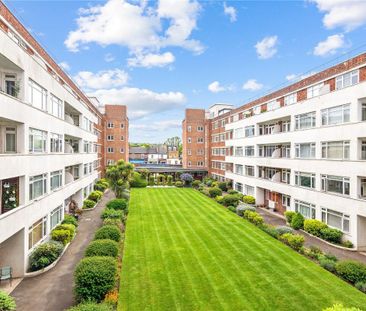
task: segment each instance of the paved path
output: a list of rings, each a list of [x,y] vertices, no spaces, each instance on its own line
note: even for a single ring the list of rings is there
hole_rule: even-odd
[[[321,249],[326,253],[330,253],[334,255],[338,258],[344,260],[350,259],[352,260],[356,260],[361,262],[366,263],[366,256],[358,252],[345,250],[332,246],[301,231],[297,231],[297,233],[303,235],[305,238],[305,245],[308,247],[312,245],[317,246]],[[277,226],[282,225],[286,225],[286,220],[270,212],[260,208],[257,208],[257,211],[263,216],[265,223]]]
[[[79,221],[78,232],[76,236],[57,265],[49,271],[36,277],[30,278],[25,278],[13,292],[11,295],[15,298],[17,306],[17,311],[63,311],[74,304],[73,291],[73,275],[75,267],[82,258],[86,247],[92,239],[97,228],[101,226],[102,222],[100,218],[100,215],[106,203],[114,197],[113,193],[109,190],[105,195],[94,210],[84,213]]]

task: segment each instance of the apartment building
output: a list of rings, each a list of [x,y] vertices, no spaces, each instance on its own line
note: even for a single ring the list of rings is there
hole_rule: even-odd
[[[103,174],[105,161],[104,152],[99,146],[104,146],[104,128],[105,116],[98,110],[90,99],[81,91],[6,7],[0,1],[0,169],[0,266],[12,266],[14,277],[23,276],[27,269],[28,257],[37,245],[47,240],[52,229],[62,221],[71,201],[75,201],[79,206],[92,190],[95,180]],[[124,129],[125,143],[128,147],[128,130]],[[127,109],[122,108],[125,119]]]
[[[216,158],[208,165],[209,173],[214,177],[233,181],[234,188],[242,193],[255,196],[257,203],[282,214],[287,210],[298,211],[307,218],[319,219],[331,226],[343,231],[346,238],[350,240],[361,250],[366,250],[366,53],[357,56],[242,106],[210,120],[211,130],[221,128],[220,134],[214,132],[216,145],[211,142],[205,152],[212,154],[220,154],[220,170],[218,171]],[[189,143],[185,138],[182,143],[189,147]]]

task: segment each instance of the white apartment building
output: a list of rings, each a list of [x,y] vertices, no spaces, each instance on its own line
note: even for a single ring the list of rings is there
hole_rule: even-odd
[[[12,266],[14,277],[22,276],[26,272],[29,255],[36,246],[49,238],[50,231],[61,222],[71,200],[75,200],[81,206],[83,200],[93,188],[94,181],[98,178],[96,145],[97,139],[94,130],[98,112],[81,92],[62,71],[7,9],[2,3],[0,9],[0,222],[0,266]]]
[[[225,148],[229,155],[225,156],[226,168],[225,177],[233,181],[233,186],[237,190],[255,197],[257,204],[269,207],[280,213],[290,210],[299,212],[307,218],[313,218],[321,220],[330,226],[342,230],[346,238],[361,250],[366,250],[366,54],[357,57],[282,90],[270,94],[250,105],[239,108],[230,113],[231,121],[224,127],[230,139],[225,141]]]

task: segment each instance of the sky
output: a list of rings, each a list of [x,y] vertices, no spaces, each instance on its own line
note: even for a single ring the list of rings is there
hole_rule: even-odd
[[[314,73],[340,60],[366,51],[366,1],[338,0],[271,1],[165,0],[154,1],[136,0],[79,1],[7,1],[6,4],[65,71],[73,78],[86,94],[96,96],[102,104],[127,104],[130,123],[130,142],[159,143],[172,136],[181,136],[181,126],[185,108],[207,108],[216,103],[226,103],[239,106],[270,91]]]

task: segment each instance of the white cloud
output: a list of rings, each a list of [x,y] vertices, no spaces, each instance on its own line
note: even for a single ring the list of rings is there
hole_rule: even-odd
[[[60,62],[59,65],[63,70],[69,71],[71,68],[70,66],[67,62],[63,61],[64,62]]]
[[[105,4],[79,10],[80,15],[77,20],[77,28],[69,33],[67,38],[64,43],[70,51],[77,51],[91,43],[96,43],[103,46],[114,44],[128,47],[132,54],[142,53],[147,54],[152,53],[156,54],[161,48],[172,46],[185,48],[197,54],[203,53],[204,48],[200,42],[190,38],[193,31],[197,26],[198,15],[201,8],[199,4],[196,0],[181,0],[177,1],[165,0],[160,0],[156,6],[154,2],[151,6],[147,1],[136,1],[131,3],[124,0],[109,0]]]
[[[229,91],[233,89],[233,87],[231,86],[224,86],[220,85],[219,81],[214,81],[208,85],[208,90],[214,93],[217,93],[225,91]]]
[[[105,53],[104,60],[107,62],[111,62],[115,60],[115,58],[111,53],[107,53],[106,55]]]
[[[327,39],[318,43],[314,49],[313,53],[317,56],[323,56],[335,54],[337,50],[345,46],[344,35],[342,34],[335,34],[337,35],[332,35],[327,37]]]
[[[286,80],[290,81],[295,79],[296,77],[297,79],[297,75],[295,74],[288,74],[290,75],[286,75]]]
[[[128,66],[133,67],[144,67],[148,68],[155,67],[163,67],[172,63],[176,60],[175,59],[174,55],[170,52],[166,52],[162,54],[154,54],[150,53],[146,54],[138,53],[135,57],[131,58],[128,59]]]
[[[312,71],[304,74],[290,74],[286,76],[286,80],[289,81],[299,81],[311,76],[317,73],[316,71]]]
[[[263,38],[261,41],[257,42],[255,46],[258,57],[258,58],[263,59],[268,59],[272,57],[277,53],[277,49],[276,46],[278,42],[278,37],[276,36],[270,36]]]
[[[235,22],[237,19],[237,14],[236,9],[232,6],[228,6],[227,7],[226,2],[224,2],[224,14],[228,16],[229,16],[231,22]]]
[[[337,27],[342,27],[346,31],[350,31],[366,23],[366,1],[358,0],[312,0],[310,1],[316,3],[319,10],[320,11],[325,13],[323,20],[324,26],[329,29],[333,29]]]
[[[242,88],[245,90],[255,91],[259,90],[263,88],[263,85],[257,82],[256,79],[249,79],[243,84]]]
[[[118,69],[112,69],[110,70],[106,70],[95,73],[88,71],[80,71],[74,78],[77,84],[82,88],[86,90],[95,89],[106,89],[113,88],[125,85],[128,81],[129,77],[125,71]]]
[[[129,87],[122,87],[124,88],[102,89],[95,90],[95,91],[87,95],[97,97],[102,104],[122,104],[128,106],[128,111],[130,119],[136,119],[153,115],[151,114],[160,113],[176,109],[183,109],[186,99],[184,94],[180,92],[166,92],[158,93],[148,89],[144,89]]]

